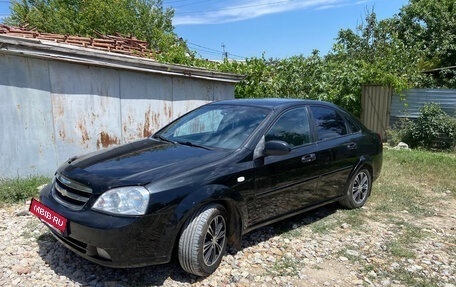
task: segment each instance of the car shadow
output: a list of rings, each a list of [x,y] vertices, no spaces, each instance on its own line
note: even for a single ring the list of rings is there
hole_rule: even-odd
[[[100,266],[81,257],[66,248],[51,235],[50,232],[45,232],[38,238],[39,254],[45,263],[59,276],[63,276],[72,282],[76,282],[84,286],[107,286],[111,287],[124,286],[160,286],[164,284],[166,280],[171,280],[183,283],[194,283],[206,280],[205,279],[185,272],[181,269],[177,260],[174,260],[167,264],[140,268],[118,269]],[[331,204],[319,208],[261,228],[255,230],[243,236],[240,250],[230,249],[228,252],[233,255],[242,250],[251,247],[274,237],[313,223],[334,213],[341,207],[336,204]]]
[[[309,225],[329,216],[341,208],[340,204],[333,203],[291,217],[277,222],[252,231],[244,235],[242,242],[241,249],[239,250],[230,249],[229,252],[233,255],[242,250],[256,245],[261,242],[265,242],[274,237],[282,235],[289,232],[300,228],[301,227]]]
[[[179,263],[174,260],[167,264],[146,267],[119,269],[101,266],[91,262],[79,256],[68,249],[53,237],[49,231],[38,237],[39,254],[44,262],[59,276],[63,276],[72,282],[78,283],[82,286],[107,286],[111,287],[142,286],[162,286],[166,280],[170,278],[177,281],[191,283],[198,281],[198,277],[185,272],[180,268]]]

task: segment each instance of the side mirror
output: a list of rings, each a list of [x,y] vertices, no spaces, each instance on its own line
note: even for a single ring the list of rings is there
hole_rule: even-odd
[[[283,141],[276,140],[272,140],[265,143],[264,154],[266,156],[275,156],[284,155],[288,154],[291,150],[289,144]]]

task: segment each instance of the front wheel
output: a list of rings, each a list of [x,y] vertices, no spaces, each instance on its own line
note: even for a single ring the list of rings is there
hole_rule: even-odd
[[[370,194],[372,186],[372,177],[368,169],[362,168],[354,174],[350,181],[348,188],[346,191],[346,197],[340,201],[340,204],[347,208],[351,209],[358,208],[363,206],[367,200],[367,198]]]
[[[200,276],[208,276],[217,269],[226,250],[227,233],[226,212],[222,206],[217,204],[212,204],[201,208],[196,212],[186,222],[179,240],[178,253],[179,261],[182,268],[188,272]]]

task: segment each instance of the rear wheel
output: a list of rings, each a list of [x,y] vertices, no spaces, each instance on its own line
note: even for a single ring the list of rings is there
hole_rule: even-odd
[[[179,240],[178,253],[179,261],[182,268],[188,272],[200,276],[208,276],[217,269],[226,250],[226,236],[227,232],[226,213],[225,209],[221,205],[215,204],[211,204],[200,209],[190,218],[186,222]]]
[[[367,199],[370,194],[372,186],[372,177],[368,169],[362,168],[354,174],[354,176],[350,179],[350,183],[346,192],[346,197],[339,202],[345,207],[351,209],[362,207],[366,203]]]

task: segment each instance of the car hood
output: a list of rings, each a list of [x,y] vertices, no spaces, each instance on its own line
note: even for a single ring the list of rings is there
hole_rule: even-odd
[[[164,142],[152,139],[146,139],[117,147],[112,149],[94,153],[71,160],[58,171],[63,175],[92,187],[95,190],[104,190],[118,186],[133,185],[143,185],[206,165],[223,158],[229,153],[228,151],[214,150],[207,150],[202,148]]]

